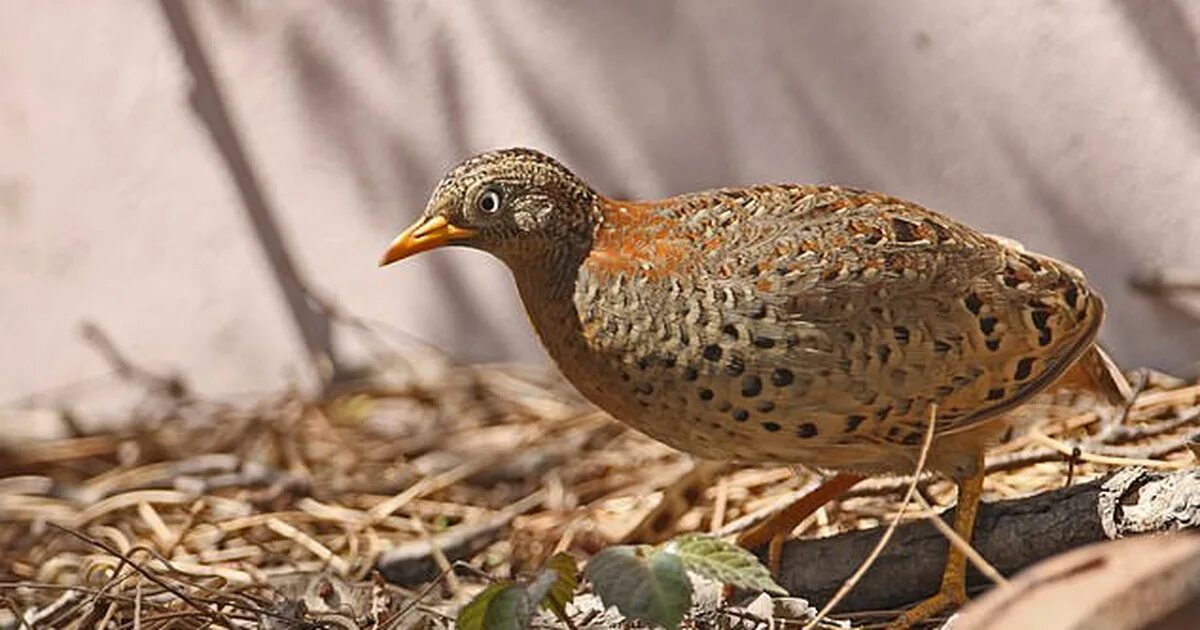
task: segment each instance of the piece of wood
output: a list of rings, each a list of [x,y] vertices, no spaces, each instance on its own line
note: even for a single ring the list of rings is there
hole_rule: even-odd
[[[1000,630],[1004,628],[1064,628],[1077,629],[1100,628],[1117,629],[1194,630],[1200,617],[1200,536],[1176,534],[1140,537],[1094,544],[1044,561],[1025,571],[1006,586],[994,589],[965,607],[954,621],[953,630]]]
[[[1106,478],[1021,499],[985,504],[980,511],[972,545],[1000,572],[1007,576],[1050,556],[1094,542],[1136,534],[1200,528],[1200,469],[1167,472],[1130,468]],[[918,521],[901,525],[885,552],[840,605],[838,611],[877,610],[902,606],[932,594],[937,590],[947,551],[947,541],[929,521]],[[878,528],[819,539],[792,539],[784,546],[779,583],[794,595],[821,606],[855,570],[882,533]],[[971,586],[986,586],[986,580],[972,569],[967,580]],[[941,515],[952,520],[952,509]]]

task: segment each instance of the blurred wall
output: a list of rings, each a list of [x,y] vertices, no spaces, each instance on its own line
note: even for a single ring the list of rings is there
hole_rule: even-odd
[[[148,366],[180,369],[207,394],[259,390],[305,375],[305,349],[280,280],[279,246],[312,289],[359,316],[388,323],[471,359],[542,360],[504,269],[481,253],[439,252],[384,271],[374,266],[382,247],[417,213],[443,170],[468,154],[499,146],[528,145],[554,153],[611,196],[651,197],[721,185],[783,181],[847,183],[910,198],[1084,268],[1111,303],[1103,338],[1123,363],[1187,371],[1200,357],[1200,306],[1194,296],[1152,297],[1130,290],[1129,276],[1157,267],[1200,275],[1200,4],[1182,0],[1132,1],[740,2],[202,2],[186,3],[192,25],[225,99],[260,207],[248,209],[244,171],[239,181],[189,102],[196,71],[181,52],[185,43],[160,2],[75,3],[5,0],[0,10],[0,401],[106,372],[106,363],[79,340],[80,321],[97,322],[130,356]],[[334,343],[351,356],[357,352],[345,330],[334,327]],[[282,242],[263,247],[263,212]]]

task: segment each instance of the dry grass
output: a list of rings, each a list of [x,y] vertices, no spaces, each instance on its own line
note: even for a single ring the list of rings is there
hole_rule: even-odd
[[[0,627],[152,628],[179,627],[447,627],[457,606],[490,577],[530,571],[558,549],[586,557],[629,530],[658,500],[658,492],[690,468],[689,459],[597,413],[552,376],[515,368],[455,365],[435,358],[395,365],[366,384],[313,400],[289,391],[241,407],[190,398],[182,388],[154,386],[122,430],[0,449],[0,610]],[[1026,411],[1036,417],[1036,430],[1003,443],[989,458],[988,496],[998,498],[1030,494],[1101,474],[1129,460],[1152,460],[1165,467],[1192,464],[1185,438],[1200,428],[1200,386],[1157,379],[1123,417],[1113,417],[1084,400],[1046,400]],[[812,480],[783,468],[731,468],[678,524],[682,531],[707,531],[752,522]],[[906,479],[874,480],[818,512],[797,529],[801,535],[822,535],[885,523],[896,511]],[[954,493],[949,483],[933,480],[920,484],[925,497],[943,505]],[[374,574],[381,559],[387,575],[408,585],[387,584]],[[460,558],[475,570],[445,571]]]

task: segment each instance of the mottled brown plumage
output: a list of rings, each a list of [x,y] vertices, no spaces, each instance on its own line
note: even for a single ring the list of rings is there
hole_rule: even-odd
[[[854,473],[910,472],[933,405],[938,409],[931,466],[961,481],[981,476],[982,451],[991,438],[1006,428],[1002,414],[1052,383],[1093,347],[1103,306],[1077,269],[975,230],[918,205],[881,194],[834,186],[771,185],[698,192],[647,203],[606,199],[553,159],[532,150],[514,149],[479,155],[454,168],[436,188],[423,219],[396,241],[385,262],[440,245],[463,245],[490,251],[510,266],[533,326],[565,375],[584,395],[622,421],[670,445],[704,458],[799,464]]]

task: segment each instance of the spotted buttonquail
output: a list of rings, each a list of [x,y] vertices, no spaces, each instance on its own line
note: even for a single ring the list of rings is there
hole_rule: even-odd
[[[489,252],[509,266],[531,322],[558,367],[582,394],[619,420],[671,446],[703,458],[765,463],[796,463],[840,473],[829,485],[839,493],[865,474],[910,473],[931,418],[935,417],[929,467],[954,479],[960,488],[954,528],[969,541],[982,490],[984,448],[1007,428],[1005,413],[1055,382],[1074,366],[1107,363],[1093,343],[1104,312],[1101,300],[1076,268],[973,229],[914,203],[873,192],[836,186],[766,185],[690,193],[655,201],[620,201],[603,196],[553,158],[528,148],[480,154],[454,167],[437,186],[422,217],[396,239],[383,257],[383,265],[440,246],[465,246]],[[898,623],[908,624],[965,600],[965,558],[952,545],[939,593],[909,611]]]

